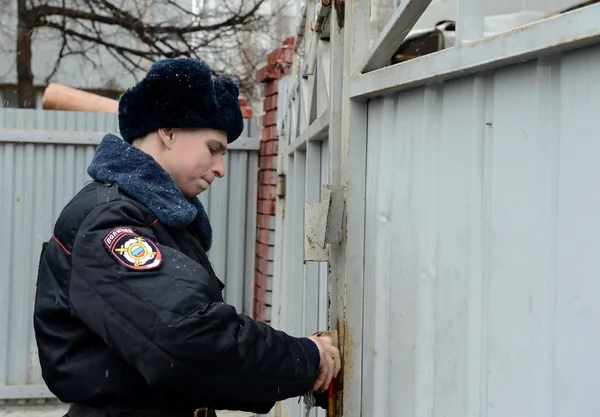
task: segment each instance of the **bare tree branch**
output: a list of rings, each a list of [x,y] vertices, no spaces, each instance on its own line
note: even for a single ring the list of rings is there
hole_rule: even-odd
[[[207,61],[216,75],[228,75],[238,81],[243,93],[249,96],[255,96],[254,73],[266,55],[266,51],[274,46],[273,24],[281,11],[275,10],[270,13],[261,12],[266,0],[236,0],[220,2],[216,8],[209,7],[208,0],[200,0],[190,6],[180,0],[19,0],[20,43],[31,50],[32,34],[41,28],[54,39],[60,47],[51,70],[45,77],[46,84],[60,71],[66,57],[70,63],[76,55],[81,62],[89,62],[94,68],[102,66],[101,56],[110,56],[124,69],[137,77],[146,70],[150,62],[165,57],[194,56]],[[25,59],[17,55],[17,63],[21,74],[31,73],[31,56]],[[32,78],[19,77],[19,85],[32,84]],[[29,37],[25,36],[24,31],[29,32]]]

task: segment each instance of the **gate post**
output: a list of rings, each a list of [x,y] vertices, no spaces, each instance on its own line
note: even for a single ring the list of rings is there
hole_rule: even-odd
[[[275,241],[275,214],[277,179],[277,158],[278,152],[277,111],[279,79],[291,73],[293,58],[294,37],[290,36],[283,42],[283,46],[274,50],[268,55],[267,64],[256,72],[257,81],[264,84],[263,96],[264,94],[261,143],[259,155],[258,187],[257,230],[253,314],[254,319],[270,323],[272,319],[272,304],[274,249]]]

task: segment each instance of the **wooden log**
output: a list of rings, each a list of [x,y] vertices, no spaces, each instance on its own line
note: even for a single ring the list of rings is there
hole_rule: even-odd
[[[50,83],[46,88],[43,95],[43,109],[50,110],[76,111],[89,112],[114,113],[118,112],[118,101],[95,94],[76,89],[55,83]]]
[[[87,112],[118,113],[118,101],[95,94],[76,89],[55,83],[49,83],[44,92],[43,97],[43,109],[48,110],[77,111]],[[248,104],[248,100],[244,97],[239,96],[239,101],[244,119],[251,119],[253,115],[252,109]]]

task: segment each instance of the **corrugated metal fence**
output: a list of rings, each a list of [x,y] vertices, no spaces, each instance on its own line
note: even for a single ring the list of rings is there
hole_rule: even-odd
[[[25,399],[52,397],[41,378],[32,324],[32,315],[38,258],[42,243],[51,236],[53,225],[64,205],[90,178],[86,172],[96,147],[105,132],[119,132],[115,115],[104,114],[8,109],[0,109],[0,259],[0,400]],[[249,314],[252,304],[252,283],[254,268],[257,175],[259,141],[256,137],[257,128],[248,120],[243,137],[230,146],[225,163],[227,170],[226,177],[216,182],[201,198],[211,220],[214,232],[214,243],[209,255],[217,275],[226,283],[225,300],[240,310]]]
[[[324,2],[308,2],[300,19],[297,55],[289,82],[289,95],[277,107],[282,113],[278,171],[287,179],[278,196],[277,240],[273,292],[275,319],[294,334],[307,335],[322,307],[316,295],[328,287],[328,327],[339,332],[344,367],[335,402],[343,417],[505,416],[600,416],[596,384],[600,360],[600,314],[598,273],[600,269],[600,194],[596,191],[600,170],[596,119],[600,108],[600,2],[493,35],[484,32],[484,0],[458,0],[454,46],[412,59],[417,43],[400,43],[431,1],[401,1],[380,34],[370,43],[369,13],[373,0],[345,0],[345,7],[325,11]],[[272,416],[301,417],[306,409],[293,398],[276,409]],[[313,263],[328,261],[328,282],[324,285]],[[328,168],[318,156],[321,144],[327,143]],[[331,194],[317,192],[319,181],[327,181]],[[330,172],[317,179],[319,168]]]

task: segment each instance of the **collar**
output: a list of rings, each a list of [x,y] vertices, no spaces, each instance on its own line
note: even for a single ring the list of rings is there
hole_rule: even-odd
[[[153,212],[161,223],[169,227],[182,228],[192,224],[200,236],[200,243],[206,252],[210,249],[212,242],[212,228],[206,212],[202,204],[198,198],[188,199],[183,195],[173,179],[152,157],[113,134],[107,134],[98,147],[88,170],[88,174],[95,180],[101,182],[116,182],[123,191]]]

